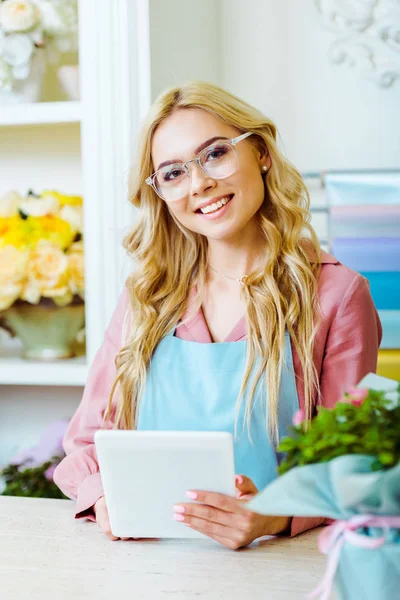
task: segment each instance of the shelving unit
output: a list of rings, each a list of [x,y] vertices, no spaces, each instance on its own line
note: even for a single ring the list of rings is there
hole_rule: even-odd
[[[0,396],[8,397],[5,386],[16,386],[13,397],[26,398],[31,392],[28,386],[47,386],[42,395],[54,396],[50,386],[81,387],[85,385],[89,366],[103,339],[104,332],[114,309],[126,275],[126,264],[121,242],[127,223],[132,222],[132,212],[127,199],[127,174],[131,165],[132,150],[141,117],[148,107],[150,94],[148,30],[148,12],[147,0],[136,3],[125,0],[106,0],[99,12],[97,0],[79,0],[79,45],[80,101],[63,101],[54,87],[48,97],[60,101],[45,101],[32,104],[0,105],[0,145],[6,167],[0,192],[16,189],[22,193],[29,189],[58,189],[63,192],[82,195],[84,199],[84,229],[85,259],[86,357],[48,362],[38,362],[22,359],[19,342],[0,335]]]
[[[52,386],[84,386],[87,375],[87,366],[85,357],[81,357],[50,363],[46,363],[20,359],[19,352],[13,353],[0,351],[0,385],[29,385]]]
[[[65,123],[79,123],[81,120],[81,102],[71,101],[65,102],[43,102],[32,104],[25,104],[5,106],[1,106],[0,115],[0,126],[15,126],[38,125]]]

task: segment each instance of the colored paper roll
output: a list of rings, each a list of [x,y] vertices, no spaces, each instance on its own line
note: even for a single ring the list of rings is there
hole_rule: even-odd
[[[334,206],[330,208],[330,232],[332,238],[339,237],[400,237],[400,203],[396,205]]]
[[[400,311],[400,271],[384,272],[362,272],[360,273],[369,280],[370,285],[370,289],[375,305],[378,310],[395,311]]]
[[[378,311],[382,326],[383,331],[382,340],[380,347],[382,349],[400,349],[400,311],[392,310],[380,310]]]
[[[391,171],[376,173],[371,172],[359,173],[327,173],[324,178],[328,200],[330,206],[343,205],[400,204],[400,171]]]
[[[396,238],[334,238],[332,244],[332,252],[340,262],[357,271],[364,272],[386,271],[400,271],[400,237]]]
[[[378,354],[378,359],[377,374],[400,382],[400,350],[380,350]]]

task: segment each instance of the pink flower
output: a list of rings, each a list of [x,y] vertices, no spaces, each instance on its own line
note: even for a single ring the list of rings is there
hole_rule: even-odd
[[[49,481],[53,481],[53,476],[56,466],[57,465],[53,464],[46,470],[44,474],[46,479]]]
[[[293,424],[294,426],[298,426],[302,424],[302,423],[305,419],[306,418],[305,413],[303,409],[300,409],[294,414],[293,419]]]
[[[368,388],[357,388],[353,386],[348,389],[344,396],[342,401],[349,402],[354,405],[357,406],[361,406],[368,395]]]

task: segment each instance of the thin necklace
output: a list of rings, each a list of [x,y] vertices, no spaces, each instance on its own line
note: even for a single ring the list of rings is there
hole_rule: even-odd
[[[243,275],[243,276],[239,278],[235,278],[224,274],[220,272],[214,268],[209,264],[209,268],[219,275],[225,278],[230,280],[239,282],[241,285],[245,285],[247,277],[249,277],[247,275]]]

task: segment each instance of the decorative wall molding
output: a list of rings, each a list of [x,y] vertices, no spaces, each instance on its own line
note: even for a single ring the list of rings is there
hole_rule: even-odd
[[[383,88],[388,88],[393,85],[396,80],[400,79],[400,0],[316,0],[316,5],[325,27],[336,34],[337,38],[332,44],[327,55],[334,64],[346,64],[356,69],[365,77],[372,80],[379,86]]]

